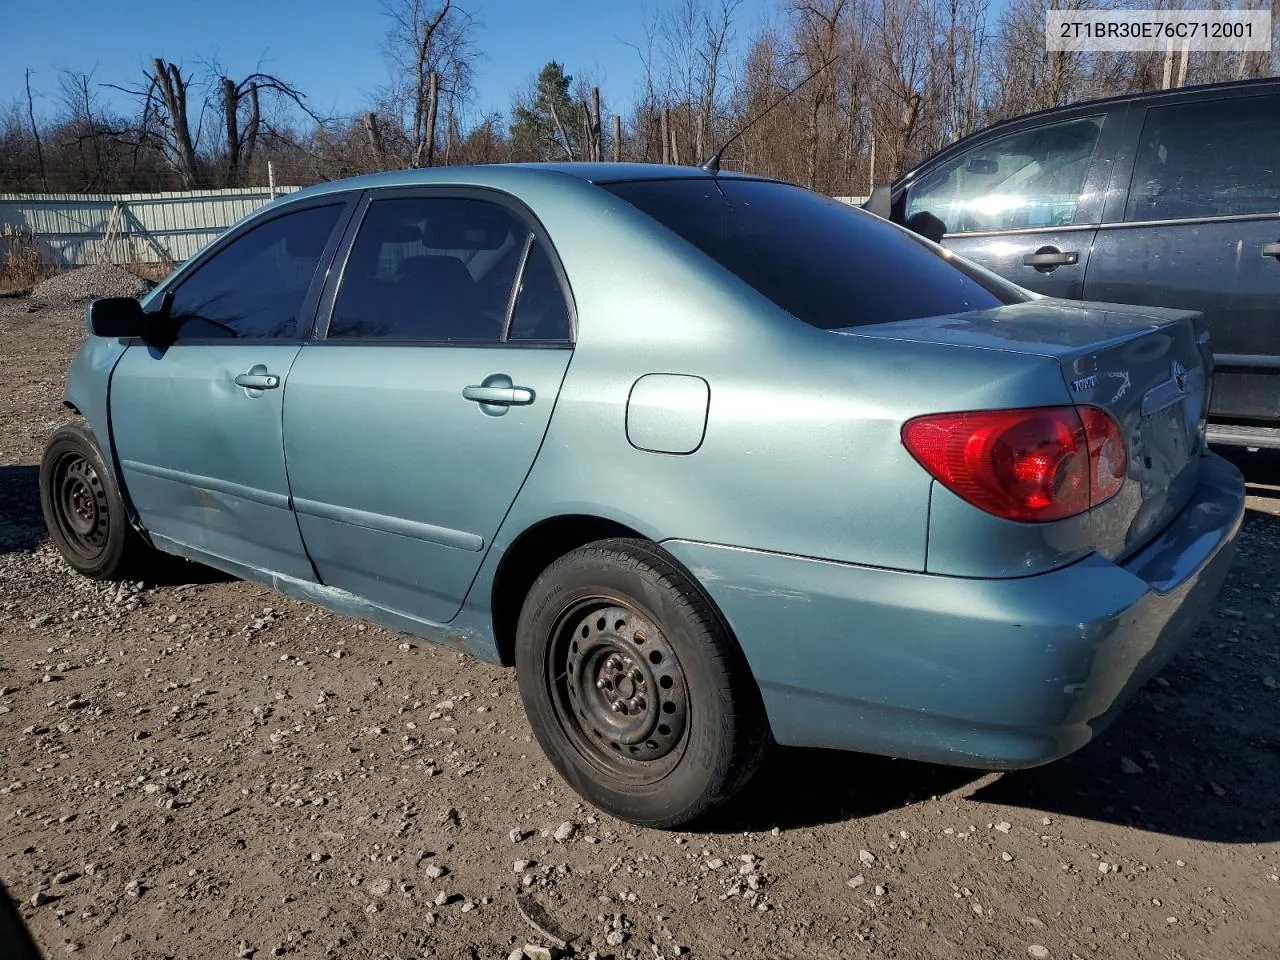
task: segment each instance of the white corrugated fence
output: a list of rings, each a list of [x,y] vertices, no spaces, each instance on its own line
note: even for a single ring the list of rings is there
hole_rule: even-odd
[[[273,198],[268,188],[237,188],[220,190],[121,194],[0,194],[0,252],[6,234],[33,237],[44,258],[61,266],[78,266],[100,262],[182,262],[231,225]],[[275,188],[276,195],[300,189],[288,186]]]
[[[183,262],[232,224],[272,199],[268,188],[237,188],[202,191],[117,194],[0,194],[0,255],[6,247],[6,235],[33,238],[44,259],[64,267],[103,262]],[[275,187],[275,194],[294,192],[300,187]],[[860,204],[864,197],[838,197],[846,203]]]

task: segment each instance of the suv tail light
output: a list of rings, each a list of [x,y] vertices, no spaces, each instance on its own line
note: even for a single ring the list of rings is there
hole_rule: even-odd
[[[1117,494],[1123,484],[1127,466],[1124,439],[1119,425],[1106,411],[1090,405],[950,413],[917,417],[904,424],[901,435],[907,450],[941,483],[962,498],[985,511],[1012,521],[1043,522],[1077,515]]]

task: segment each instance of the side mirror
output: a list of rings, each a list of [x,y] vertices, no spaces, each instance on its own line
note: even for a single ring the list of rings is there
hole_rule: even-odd
[[[907,228],[928,239],[935,243],[941,244],[946,232],[946,224],[938,217],[927,211],[920,211],[908,218],[905,224]]]
[[[110,297],[97,299],[90,302],[87,313],[87,321],[90,332],[95,336],[111,338],[141,337],[146,335],[151,320],[143,310],[138,300],[131,297]]]
[[[892,187],[888,184],[882,184],[874,187],[868,199],[863,205],[863,209],[884,219],[891,219],[892,207]]]

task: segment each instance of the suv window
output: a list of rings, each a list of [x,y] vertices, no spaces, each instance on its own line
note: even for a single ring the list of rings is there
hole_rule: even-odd
[[[348,257],[327,335],[328,339],[382,339],[436,341],[501,341],[512,290],[529,231],[517,217],[500,205],[480,200],[457,198],[398,198],[372,201]]]
[[[776,182],[705,177],[700,179],[622,182],[603,185],[708,255],[783,309],[815,327],[832,329],[989,308],[1026,299],[1023,291],[907,231],[842,202],[820,196],[802,188]]]
[[[1105,118],[1098,116],[1035,127],[977,145],[925,175],[908,193],[907,217],[926,210],[943,221],[949,233],[1061,227],[1072,224]]]
[[[313,207],[274,217],[232,241],[200,266],[177,286],[169,312],[178,340],[205,338],[290,338],[297,335],[299,315],[326,245],[343,208],[343,202]]]
[[[1273,215],[1280,211],[1280,96],[1265,96],[1180,104],[1147,110],[1125,213],[1126,221],[1156,220],[1268,213]]]
[[[523,272],[508,336],[509,340],[562,341],[570,339],[570,318],[566,302],[556,273],[544,244],[534,240]]]

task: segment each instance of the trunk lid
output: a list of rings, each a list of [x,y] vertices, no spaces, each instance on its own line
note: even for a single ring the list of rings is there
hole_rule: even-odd
[[[1036,298],[1027,302],[984,311],[879,324],[839,331],[848,335],[945,344],[1050,357],[1057,361],[1069,399],[1073,404],[1098,406],[1114,416],[1125,436],[1128,467],[1126,482],[1118,496],[1094,509],[1098,551],[1115,559],[1131,553],[1155,535],[1183,508],[1197,486],[1211,361],[1199,314],[1187,311]]]

